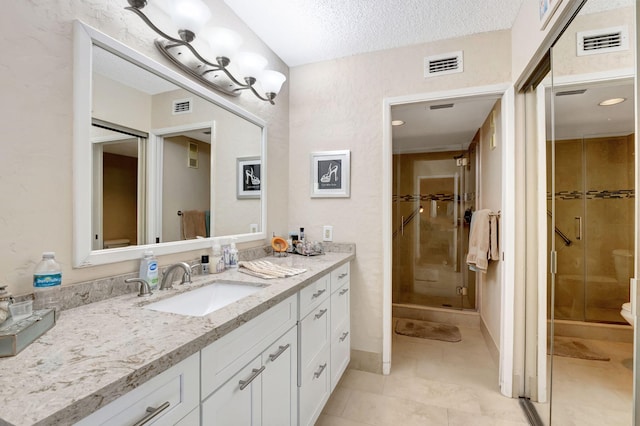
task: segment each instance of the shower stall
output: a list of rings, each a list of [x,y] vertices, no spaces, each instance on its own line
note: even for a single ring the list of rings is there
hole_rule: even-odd
[[[475,272],[469,270],[465,261],[468,247],[471,213],[475,209],[476,167],[476,145],[472,143],[467,151],[403,154],[396,154],[393,158],[394,193],[393,198],[393,259],[392,300],[394,305],[445,308],[463,310],[476,310]]]
[[[634,211],[634,134],[624,134],[617,136],[587,135],[581,138],[555,141],[555,229],[553,234],[549,228],[549,238],[555,238],[558,262],[555,289],[555,319],[590,322],[627,324],[620,314],[622,304],[629,301],[629,280],[633,273]],[[551,142],[547,150],[549,168],[551,164]],[[548,200],[550,210],[551,196],[549,191]],[[547,174],[550,186],[551,170]]]

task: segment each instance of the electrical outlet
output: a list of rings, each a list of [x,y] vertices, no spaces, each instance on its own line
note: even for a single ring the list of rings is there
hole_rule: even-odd
[[[258,225],[256,224],[250,224],[250,233],[257,233],[258,231]]]
[[[333,227],[328,225],[324,225],[326,226],[323,226],[323,241],[328,242],[334,241],[333,240]]]

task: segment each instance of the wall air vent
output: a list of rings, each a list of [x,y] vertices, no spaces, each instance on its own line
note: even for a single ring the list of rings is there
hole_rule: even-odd
[[[463,51],[459,51],[440,55],[436,55],[424,58],[424,74],[425,78],[448,74],[463,72]]]
[[[172,103],[172,115],[190,113],[192,112],[192,99],[190,98],[188,99],[174,100]]]
[[[581,56],[621,51],[629,49],[628,26],[621,26],[603,29],[579,32],[577,34],[577,55]]]
[[[430,105],[429,108],[431,110],[445,109],[449,108],[453,108],[454,104],[452,103],[448,103],[448,104]]]
[[[588,90],[586,89],[578,89],[574,90],[570,90],[558,92],[554,95],[557,96],[564,96],[579,95],[583,94]]]

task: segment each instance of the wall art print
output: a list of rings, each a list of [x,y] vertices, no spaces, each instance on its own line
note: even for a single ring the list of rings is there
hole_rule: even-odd
[[[350,151],[346,150],[339,151],[335,151],[315,152],[311,154],[311,198],[344,197],[350,197]]]
[[[261,188],[261,161],[260,157],[244,157],[240,158],[237,158],[237,199],[241,199],[260,198]]]

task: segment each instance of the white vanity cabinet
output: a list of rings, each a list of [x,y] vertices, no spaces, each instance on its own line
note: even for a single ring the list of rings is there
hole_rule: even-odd
[[[331,306],[331,342],[330,346],[331,360],[330,364],[331,368],[330,372],[331,376],[331,391],[332,393],[348,365],[350,360],[350,265],[347,263],[331,272],[331,294],[330,298]]]
[[[205,348],[201,352],[202,425],[240,425],[244,426],[269,425],[295,426],[297,418],[297,404],[295,404],[297,392],[297,335],[295,326],[297,317],[297,297],[294,295]]]
[[[300,308],[300,319],[298,323],[299,345],[299,425],[313,425],[318,418],[331,393],[348,365],[350,358],[350,335],[349,263],[346,263],[299,292]]]
[[[76,424],[81,426],[139,424],[170,425],[194,426],[199,424],[199,417],[200,353],[198,352],[168,369],[131,391],[93,413]]]

